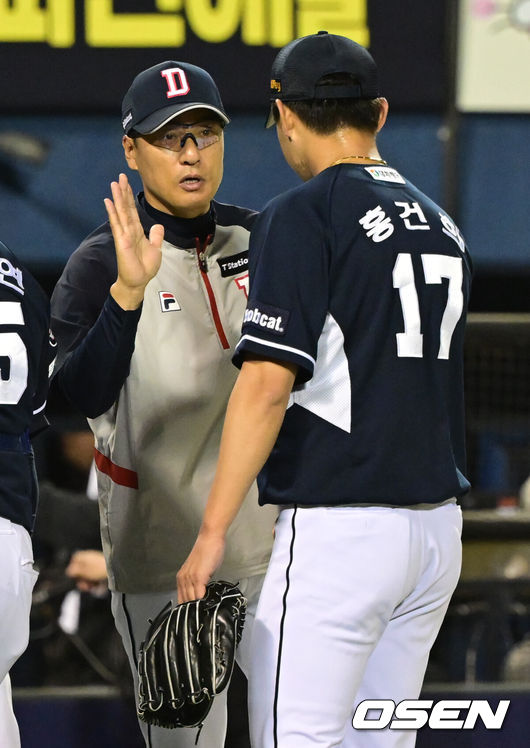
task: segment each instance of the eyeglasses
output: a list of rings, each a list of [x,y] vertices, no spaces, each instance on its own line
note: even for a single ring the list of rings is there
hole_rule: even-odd
[[[195,144],[198,150],[202,150],[220,141],[223,129],[220,124],[203,123],[187,124],[182,123],[177,125],[170,125],[152,134],[142,136],[152,145],[174,151],[179,152],[184,148],[188,139],[191,139]]]

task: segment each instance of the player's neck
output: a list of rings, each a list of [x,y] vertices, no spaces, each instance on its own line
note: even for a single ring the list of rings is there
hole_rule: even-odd
[[[378,151],[374,136],[358,132],[351,129],[337,130],[332,135],[317,138],[317,143],[312,144],[310,166],[313,176],[330,167],[341,163],[380,164],[385,164]]]

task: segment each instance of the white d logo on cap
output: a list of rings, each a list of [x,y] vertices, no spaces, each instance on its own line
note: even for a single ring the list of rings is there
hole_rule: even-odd
[[[181,68],[170,68],[168,69],[162,70],[160,74],[166,79],[168,90],[166,94],[168,98],[185,95],[191,90],[185,73]]]

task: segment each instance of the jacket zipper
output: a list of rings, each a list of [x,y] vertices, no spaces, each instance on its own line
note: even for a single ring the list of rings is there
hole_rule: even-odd
[[[218,335],[223,349],[229,349],[230,345],[225,334],[219,313],[215,297],[207,272],[207,267],[205,253],[207,247],[213,236],[208,234],[202,246],[199,237],[195,238],[196,249],[200,273],[207,292],[216,329]]]

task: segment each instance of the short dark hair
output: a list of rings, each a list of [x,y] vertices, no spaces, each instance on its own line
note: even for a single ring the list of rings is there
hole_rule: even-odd
[[[350,127],[373,133],[377,132],[381,107],[381,102],[379,98],[371,99],[345,98],[322,98],[299,101],[291,101],[285,100],[284,102],[299,118],[309,129],[321,135],[327,135],[343,127]],[[319,80],[318,86],[334,86],[350,82],[356,83],[355,76],[348,74],[334,74],[325,76]],[[279,117],[276,105],[274,105],[273,112],[276,123]]]

